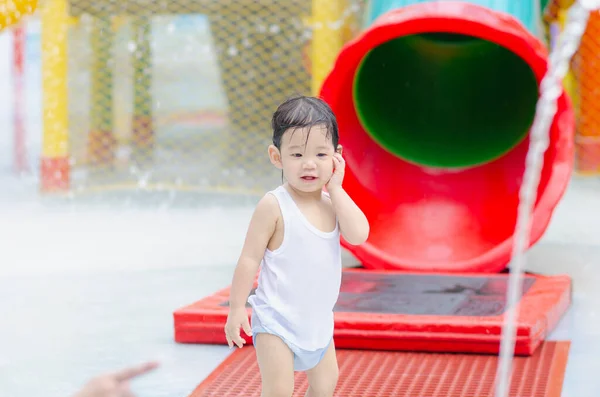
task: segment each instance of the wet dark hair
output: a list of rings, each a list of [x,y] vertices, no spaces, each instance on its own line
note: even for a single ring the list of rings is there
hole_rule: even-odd
[[[321,99],[315,97],[303,96],[294,96],[281,103],[273,115],[271,124],[273,132],[272,142],[275,147],[280,150],[282,137],[291,127],[293,130],[320,125],[324,125],[327,131],[327,136],[332,138],[334,149],[336,151],[339,140],[338,124],[335,116],[329,105]]]

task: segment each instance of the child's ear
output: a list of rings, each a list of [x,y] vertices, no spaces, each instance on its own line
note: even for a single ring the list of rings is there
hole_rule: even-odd
[[[338,153],[341,155],[343,150],[343,149],[342,145],[338,144],[336,151]]]
[[[272,164],[279,169],[282,169],[281,154],[279,150],[273,145],[269,145],[268,150],[269,157]]]

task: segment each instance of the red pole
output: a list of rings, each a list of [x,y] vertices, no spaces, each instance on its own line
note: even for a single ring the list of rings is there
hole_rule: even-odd
[[[24,115],[25,105],[24,69],[25,47],[25,30],[24,23],[22,22],[13,29],[13,76],[14,112],[14,145],[13,162],[14,170],[19,174],[28,171],[25,135],[26,133]]]

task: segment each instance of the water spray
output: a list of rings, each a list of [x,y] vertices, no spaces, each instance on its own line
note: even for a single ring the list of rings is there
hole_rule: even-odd
[[[550,128],[557,109],[557,101],[563,90],[562,82],[568,71],[570,61],[577,50],[587,25],[590,11],[600,8],[600,0],[581,0],[574,3],[568,11],[566,23],[563,31],[559,36],[555,47],[549,57],[548,69],[540,85],[540,96],[536,108],[536,113],[530,133],[530,140],[523,180],[519,194],[519,203],[508,283],[505,313],[496,381],[495,397],[508,397],[511,382],[512,363],[515,345],[516,323],[518,316],[518,303],[521,298],[524,268],[526,263],[525,252],[529,242],[531,216],[536,198],[543,164],[543,156],[549,144]]]

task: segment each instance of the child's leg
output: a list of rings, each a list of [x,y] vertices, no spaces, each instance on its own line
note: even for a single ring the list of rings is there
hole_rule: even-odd
[[[255,346],[262,382],[262,390],[261,397],[291,397],[294,389],[294,379],[293,356],[292,352],[282,339],[277,336],[265,333],[260,333],[255,336]]]
[[[337,384],[339,373],[338,365],[335,350],[334,342],[332,341],[323,358],[315,367],[307,371],[306,371],[309,387],[305,397],[333,397],[334,392]]]

